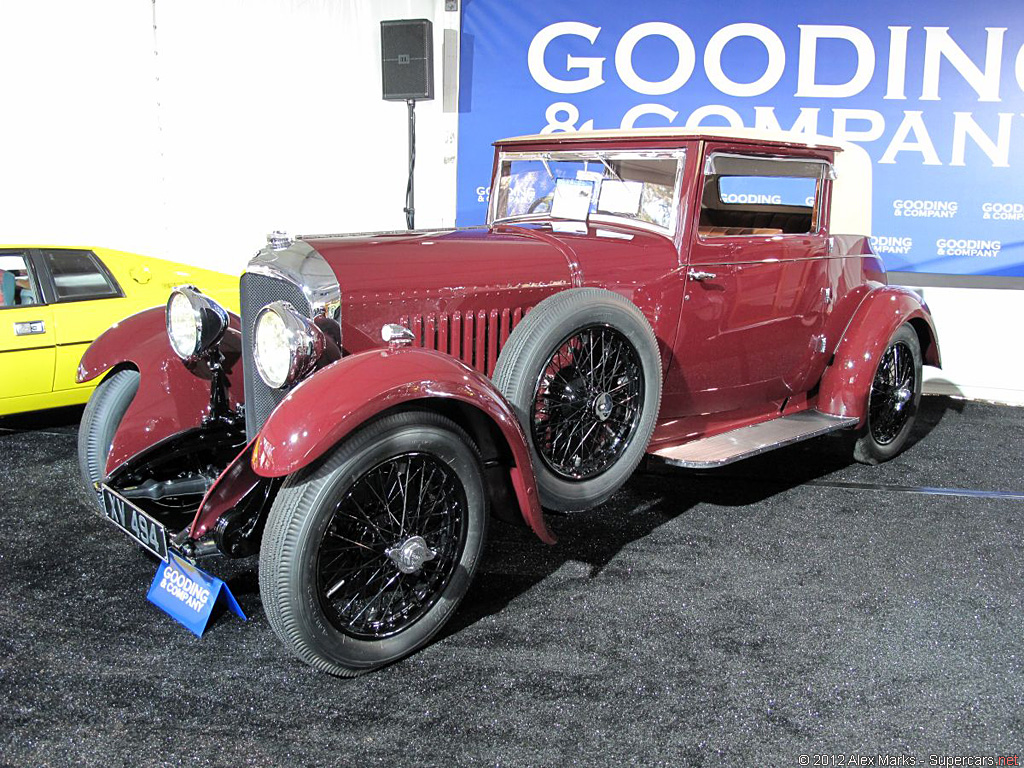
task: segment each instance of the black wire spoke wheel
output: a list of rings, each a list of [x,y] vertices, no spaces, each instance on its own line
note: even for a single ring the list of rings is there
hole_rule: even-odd
[[[911,417],[914,396],[917,388],[915,360],[909,345],[903,341],[896,341],[887,348],[879,365],[872,385],[869,403],[869,422],[872,435],[879,445],[890,445],[900,434]]]
[[[614,465],[624,453],[637,429],[643,407],[644,377],[642,364],[635,348],[620,331],[605,325],[589,325],[573,332],[558,345],[541,370],[532,409],[532,436],[537,450],[544,463],[558,476],[573,480],[584,480],[598,476]]]
[[[448,621],[467,592],[480,562],[487,530],[488,500],[480,451],[469,435],[455,421],[432,411],[411,409],[378,417],[346,437],[319,462],[285,479],[268,514],[261,545],[259,580],[264,611],[273,630],[294,655],[318,669],[346,678],[382,667],[424,647]]]
[[[866,400],[867,417],[853,444],[853,459],[861,463],[874,465],[892,459],[906,447],[912,433],[922,392],[922,358],[921,343],[916,331],[909,323],[905,323],[893,334],[878,361]]]
[[[316,589],[325,615],[336,628],[347,635],[364,640],[379,640],[408,629],[432,608],[446,588],[460,561],[466,538],[467,503],[465,490],[457,474],[442,459],[427,453],[408,452],[386,459],[355,479],[338,503],[321,539],[316,562]]]
[[[538,303],[513,329],[499,355],[493,376],[494,384],[510,403],[528,439],[533,471],[542,505],[547,509],[570,512],[593,508],[607,500],[624,484],[644,456],[657,423],[662,391],[662,369],[659,341],[643,312],[628,297],[600,288],[574,288],[552,294]]]

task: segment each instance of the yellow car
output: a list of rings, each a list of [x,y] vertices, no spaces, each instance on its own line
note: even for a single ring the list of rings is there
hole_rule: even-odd
[[[76,384],[76,369],[87,346],[112,324],[141,310],[165,303],[172,287],[184,284],[195,285],[234,313],[238,311],[238,277],[167,261],[108,249],[31,246],[0,246],[0,415],[85,403],[99,380]]]

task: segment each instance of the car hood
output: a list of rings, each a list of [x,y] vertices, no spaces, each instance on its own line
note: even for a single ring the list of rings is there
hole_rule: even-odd
[[[323,256],[337,276],[343,295],[350,300],[395,297],[415,292],[419,295],[456,295],[496,289],[510,289],[547,284],[560,287],[571,283],[574,252],[566,245],[538,230],[514,227],[497,229],[475,228],[310,238],[303,239]]]
[[[347,351],[356,352],[382,344],[380,330],[384,323],[399,323],[413,329],[427,347],[427,328],[443,325],[450,329],[471,315],[480,322],[495,313],[499,320],[507,309],[509,318],[520,315],[550,294],[574,286],[573,250],[544,234],[516,228],[491,229],[473,228],[330,237],[308,237],[303,240],[320,254],[335,273],[341,290],[343,339]]]
[[[625,257],[624,251],[649,247],[651,239],[669,240],[636,230],[624,230],[612,238],[600,235],[593,226],[586,234],[554,233],[549,223],[342,236],[304,237],[303,241],[321,255],[337,277],[341,292],[344,345],[351,352],[381,345],[380,330],[384,323],[399,323],[411,328],[426,344],[430,329],[473,315],[477,324],[495,315],[500,326],[505,310],[513,320],[553,293],[585,284],[584,271],[588,266],[604,278],[615,262],[621,270],[637,260]],[[502,341],[507,331],[499,330]]]

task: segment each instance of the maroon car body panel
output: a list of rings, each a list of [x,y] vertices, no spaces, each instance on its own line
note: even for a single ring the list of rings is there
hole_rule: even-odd
[[[199,426],[211,413],[211,371],[203,360],[187,366],[170,346],[165,323],[165,307],[157,306],[133,315],[112,326],[88,347],[79,365],[77,379],[81,384],[126,363],[140,372],[139,388],[116,432],[106,466],[108,475],[131,458],[174,435]],[[242,376],[240,322],[237,316],[229,313],[230,324],[220,344],[230,408],[236,409],[244,400]]]
[[[864,299],[846,330],[836,351],[834,361],[822,378],[818,398],[818,408],[825,413],[859,418],[863,425],[867,414],[867,405],[871,386],[880,357],[885,350],[891,337],[901,325],[910,321],[923,339],[922,356],[925,364],[940,367],[941,361],[937,337],[929,311],[919,296],[908,289],[896,286],[884,286],[871,291]]]
[[[228,465],[217,478],[205,495],[201,502],[189,531],[189,538],[195,540],[200,538],[213,528],[221,516],[233,508],[264,479],[253,470],[251,461],[255,440],[249,443]]]
[[[459,401],[483,412],[498,426],[513,456],[515,472],[511,475],[522,514],[526,522],[543,541],[554,544],[555,539],[545,523],[533,477],[529,449],[520,424],[508,403],[483,375],[450,356],[433,351],[411,348],[397,348],[364,352],[347,357],[323,369],[297,386],[271,414],[255,442],[252,458],[252,470],[264,477],[282,477],[299,471],[331,449],[353,431],[384,411],[403,405],[437,399]]]
[[[439,348],[436,336],[444,331],[444,349],[486,374],[494,367],[485,346],[480,356],[465,347],[475,341],[479,313],[489,322],[491,311],[514,313],[519,309],[519,316],[548,295],[572,286],[572,272],[567,254],[551,242],[527,229],[512,228],[491,233],[485,229],[454,230],[332,238],[312,238],[306,241],[327,260],[342,287],[342,336],[345,353],[356,353],[381,347],[380,327],[406,318],[408,327],[420,324],[419,342],[430,348]],[[434,337],[428,342],[424,337],[430,321]]]

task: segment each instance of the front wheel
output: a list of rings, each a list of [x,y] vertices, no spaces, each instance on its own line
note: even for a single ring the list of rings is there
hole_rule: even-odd
[[[922,391],[922,357],[919,339],[911,326],[904,324],[893,335],[879,361],[869,394],[867,423],[854,446],[854,459],[866,464],[877,464],[893,458],[904,448],[914,425]]]
[[[140,373],[132,369],[125,369],[112,374],[96,387],[84,410],[78,436],[78,456],[83,496],[90,505],[102,506],[94,484],[106,477],[106,467],[115,434],[139,387]]]
[[[479,453],[467,434],[449,419],[430,412],[412,411],[384,417],[353,435],[313,470],[292,476],[283,485],[270,511],[261,547],[259,579],[264,609],[273,629],[292,653],[315,668],[340,676],[354,676],[399,659],[425,645],[452,615],[474,576],[486,536],[487,502]]]
[[[541,504],[557,511],[575,511],[591,508],[606,501],[629,477],[645,453],[657,422],[662,388],[661,365],[658,342],[648,321],[638,308],[619,294],[595,288],[578,288],[557,293],[540,302],[513,330],[498,358],[493,378],[496,387],[505,395],[516,412],[528,437]]]

